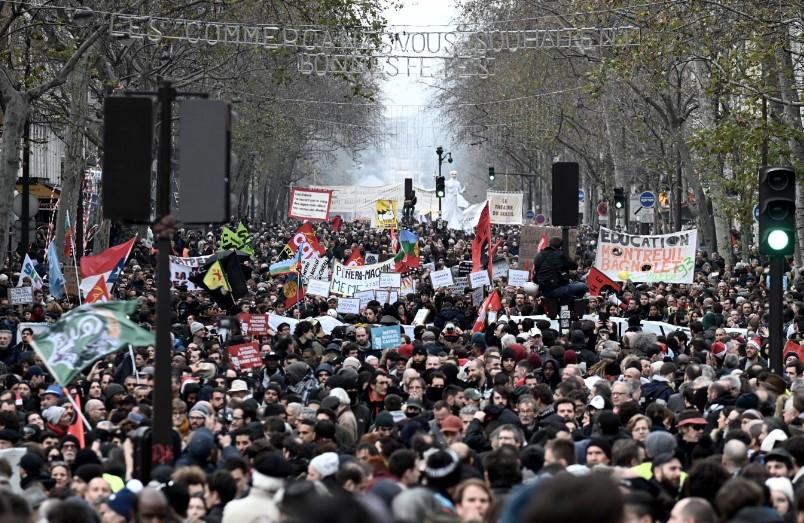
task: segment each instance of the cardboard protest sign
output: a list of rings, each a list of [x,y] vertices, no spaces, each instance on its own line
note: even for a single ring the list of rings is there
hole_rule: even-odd
[[[265,314],[253,314],[241,313],[239,317],[241,328],[244,334],[253,336],[260,335],[265,335],[269,334],[269,329],[268,316]]]
[[[399,325],[390,326],[372,327],[371,330],[372,344],[372,348],[377,350],[394,349],[398,348],[401,344],[401,337]]]

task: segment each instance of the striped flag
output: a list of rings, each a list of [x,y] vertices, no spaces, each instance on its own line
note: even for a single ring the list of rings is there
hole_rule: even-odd
[[[74,243],[73,238],[73,234],[69,217],[69,211],[65,211],[65,233],[64,254],[65,258],[69,259],[73,254],[73,247]]]

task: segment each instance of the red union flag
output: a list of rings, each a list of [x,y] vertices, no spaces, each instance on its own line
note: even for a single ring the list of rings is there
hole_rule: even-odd
[[[326,252],[326,249],[320,244],[310,223],[305,223],[299,227],[294,235],[283,249],[283,253],[289,258],[293,256],[300,247],[302,248],[302,260],[305,260],[321,256]]]

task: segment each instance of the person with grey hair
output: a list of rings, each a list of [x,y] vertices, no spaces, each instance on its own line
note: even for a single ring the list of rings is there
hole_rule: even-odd
[[[677,503],[671,511],[669,522],[674,523],[715,523],[718,519],[711,505],[706,499],[698,497],[690,497],[682,500]]]
[[[748,447],[741,441],[737,439],[731,439],[724,446],[721,462],[722,466],[734,477],[739,475],[741,470],[748,462]]]
[[[510,445],[516,448],[521,448],[525,442],[523,432],[518,426],[511,424],[503,424],[494,429],[490,435],[489,440],[493,449],[497,449],[504,445]]]

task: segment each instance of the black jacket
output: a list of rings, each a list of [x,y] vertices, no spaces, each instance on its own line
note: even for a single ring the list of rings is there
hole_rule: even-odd
[[[573,261],[559,248],[548,247],[537,254],[534,260],[534,269],[535,279],[542,291],[550,291],[568,283],[568,279],[566,275],[566,271],[578,269],[577,263]]]

